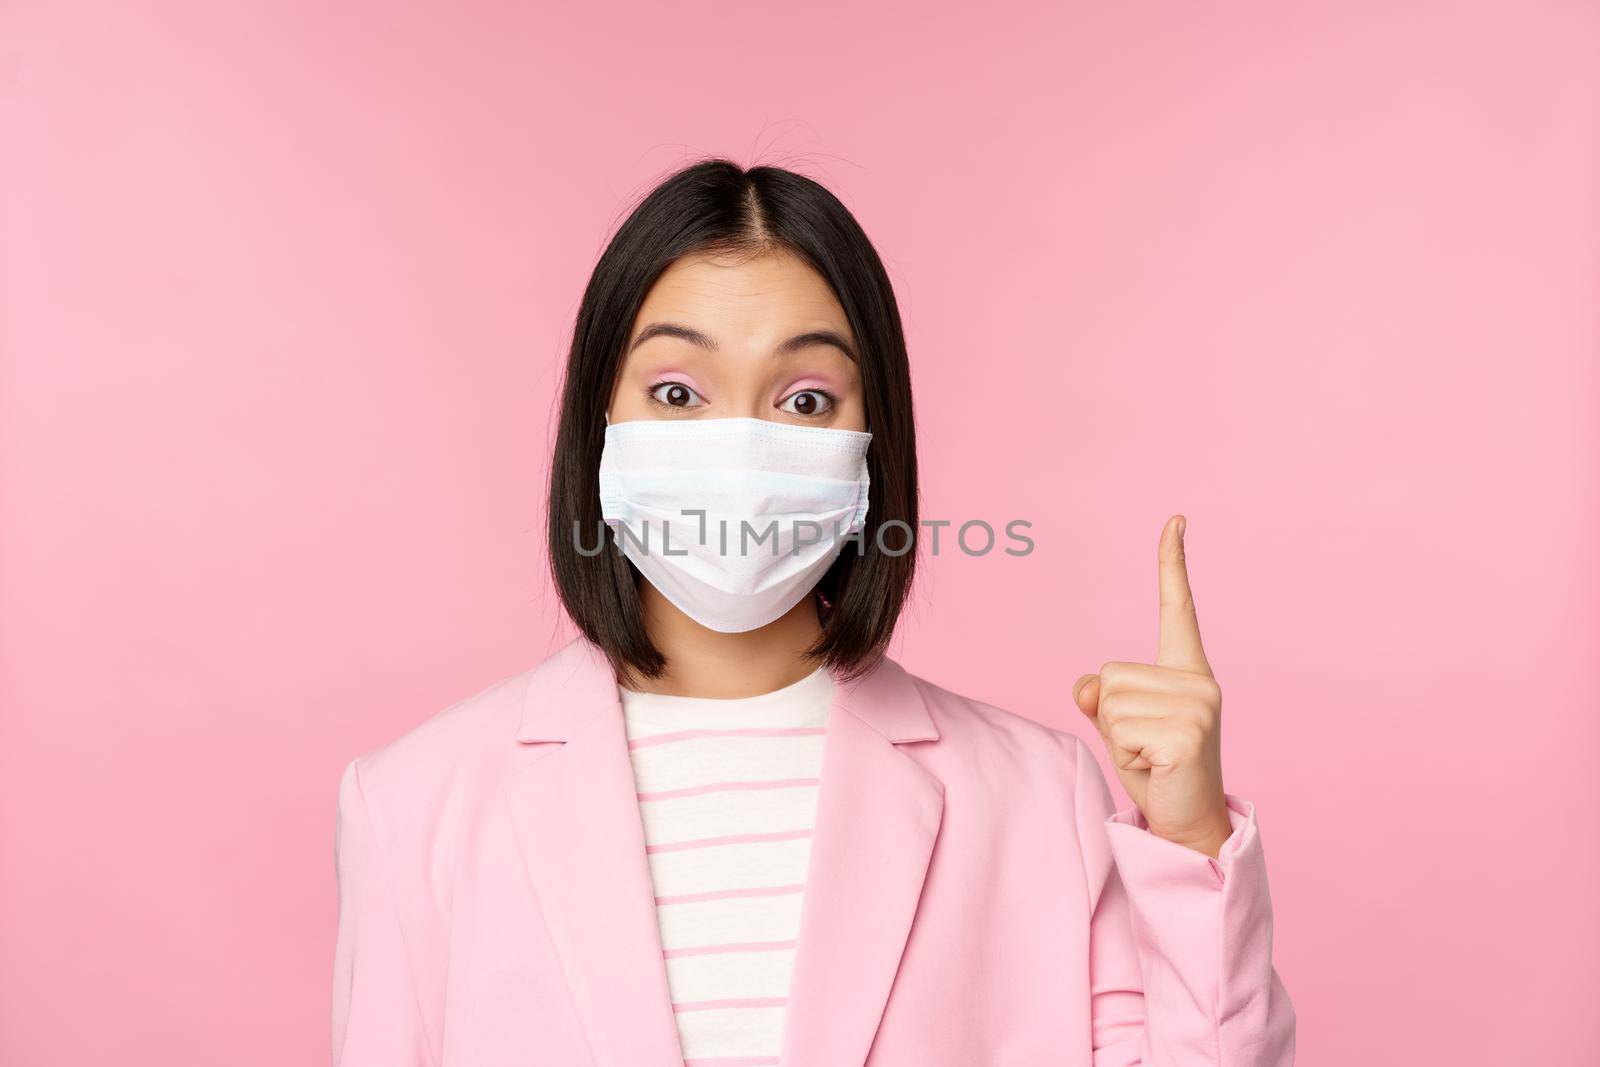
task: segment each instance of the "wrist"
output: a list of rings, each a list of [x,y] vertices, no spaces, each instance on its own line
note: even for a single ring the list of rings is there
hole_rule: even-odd
[[[1232,835],[1233,829],[1225,804],[1212,817],[1196,825],[1180,831],[1163,829],[1151,826],[1151,831],[1164,839],[1201,853],[1214,859],[1219,857],[1221,848]]]

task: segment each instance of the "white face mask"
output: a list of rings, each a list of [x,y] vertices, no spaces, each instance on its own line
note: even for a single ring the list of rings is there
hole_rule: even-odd
[[[853,533],[862,529],[868,506],[869,481],[865,456],[871,433],[796,425],[751,418],[631,421],[607,426],[599,473],[602,513],[629,559],[662,595],[701,625],[726,633],[750,631],[781,617],[811,591]]]

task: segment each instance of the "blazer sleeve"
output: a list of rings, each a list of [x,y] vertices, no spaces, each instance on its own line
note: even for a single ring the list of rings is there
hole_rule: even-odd
[[[404,938],[363,793],[356,759],[344,768],[339,785],[335,840],[338,915],[332,991],[332,1067],[433,1067],[431,1048],[425,1034],[409,966]]]
[[[1271,961],[1272,915],[1261,842],[1251,803],[1228,796],[1233,832],[1215,859],[1152,834],[1137,809],[1115,812],[1106,780],[1086,743],[1077,738],[1076,802],[1078,827],[1090,892],[1091,919],[1090,940],[1091,1014],[1095,1067],[1290,1067],[1294,1055],[1295,1014]]]

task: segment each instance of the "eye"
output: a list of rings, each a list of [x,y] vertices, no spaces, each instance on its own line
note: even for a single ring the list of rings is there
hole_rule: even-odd
[[[803,416],[815,416],[823,414],[832,409],[835,399],[831,394],[819,389],[805,389],[792,394],[779,404],[779,410]]]
[[[652,386],[649,391],[650,398],[657,403],[674,408],[688,408],[702,405],[706,402],[690,387],[679,382],[665,381]]]

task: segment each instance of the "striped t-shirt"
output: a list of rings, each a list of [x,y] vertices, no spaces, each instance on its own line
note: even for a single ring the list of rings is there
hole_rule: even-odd
[[[621,694],[670,993],[686,1067],[759,1067],[778,1064],[820,778],[824,731],[834,691],[832,676],[823,667],[783,689],[747,698],[707,699],[621,690]]]

